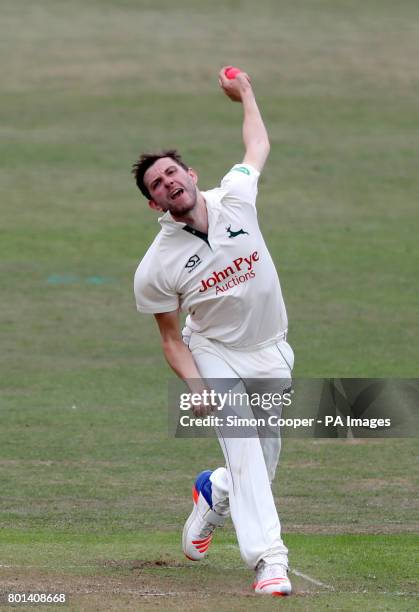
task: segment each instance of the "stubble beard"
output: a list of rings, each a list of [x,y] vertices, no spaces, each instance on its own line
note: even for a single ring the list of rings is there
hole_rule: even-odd
[[[167,209],[175,220],[179,220],[186,215],[187,215],[195,208],[197,201],[197,195],[196,188],[194,185],[194,190],[189,190],[191,191],[185,189],[181,197],[183,197],[186,192],[191,198],[189,203],[186,202],[179,207],[177,207],[175,203],[171,203]]]

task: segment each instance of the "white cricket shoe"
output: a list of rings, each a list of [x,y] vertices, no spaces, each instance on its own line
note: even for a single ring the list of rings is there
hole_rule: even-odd
[[[215,512],[212,508],[212,493],[211,482],[209,478],[212,472],[208,470],[199,474],[194,484],[192,491],[192,495],[194,503],[193,509],[185,524],[183,531],[182,542],[183,551],[186,557],[191,560],[196,561],[200,560],[205,557],[212,540],[213,533],[217,526],[222,526],[224,523],[228,514],[222,515]]]
[[[261,560],[256,567],[256,575],[253,587],[256,594],[264,594],[274,596],[286,596],[291,594],[292,588],[290,581],[287,574],[287,568],[280,564],[267,564],[265,561]]]

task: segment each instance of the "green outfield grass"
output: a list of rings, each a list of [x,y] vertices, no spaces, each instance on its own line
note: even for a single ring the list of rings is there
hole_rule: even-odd
[[[188,563],[180,552],[180,531],[190,508],[190,486],[197,471],[219,464],[221,455],[215,440],[174,440],[167,437],[167,384],[170,374],[163,361],[153,318],[136,314],[132,288],[134,270],[159,227],[130,178],[130,166],[140,151],[176,145],[200,175],[201,189],[211,188],[242,155],[240,107],[229,102],[217,89],[217,70],[224,64],[238,64],[249,71],[271,136],[272,152],[259,186],[259,220],[279,271],[290,319],[289,339],[296,353],[296,377],[417,377],[419,359],[418,224],[418,105],[419,5],[413,0],[351,0],[251,1],[82,0],[1,0],[0,47],[3,59],[0,110],[0,285],[1,289],[0,352],[0,591],[51,588],[70,592],[72,609],[271,609],[274,604],[251,595],[251,573],[243,567],[231,526],[219,534],[210,558],[201,564]],[[274,603],[295,610],[413,610],[418,606],[413,543],[419,526],[417,440],[332,441],[286,440],[274,489],[290,554],[296,597]]]
[[[36,532],[4,533],[4,556],[13,560],[14,567],[5,567],[2,571],[4,584],[16,591],[22,583],[35,590],[56,589],[58,585],[67,584],[71,591],[70,605],[82,609],[138,609],[153,607],[160,609],[210,610],[216,607],[223,610],[256,609],[271,609],[274,603],[251,595],[249,588],[252,573],[244,568],[232,535],[220,534],[212,548],[211,558],[196,565],[179,558],[179,539],[171,532],[147,534],[140,539],[124,532],[106,536],[69,536],[58,532],[52,538],[49,530]],[[298,561],[298,566],[292,565],[291,573],[296,595],[288,600],[281,600],[281,605],[290,610],[356,609],[413,610],[415,606],[417,548],[412,537],[402,536],[349,536],[289,535],[287,541]],[[317,584],[310,583],[306,578],[302,568],[311,575],[315,572]],[[387,583],[390,574],[393,584]],[[394,564],[396,554],[399,562]]]

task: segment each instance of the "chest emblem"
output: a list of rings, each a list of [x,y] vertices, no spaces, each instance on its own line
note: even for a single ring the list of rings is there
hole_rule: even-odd
[[[230,238],[234,238],[240,235],[244,235],[246,234],[248,235],[249,233],[243,229],[240,229],[236,231],[231,229],[231,223],[226,229],[229,235],[227,236]]]
[[[196,254],[192,256],[191,256],[184,267],[188,270],[188,273],[192,272],[192,270],[196,268],[202,261],[199,256]]]

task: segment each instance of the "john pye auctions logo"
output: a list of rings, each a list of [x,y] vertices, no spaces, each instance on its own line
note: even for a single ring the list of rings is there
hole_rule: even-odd
[[[256,276],[253,268],[254,262],[259,261],[259,255],[256,250],[247,257],[241,257],[237,258],[228,266],[224,269],[219,271],[214,271],[211,276],[204,280],[201,280],[201,287],[198,292],[202,293],[205,292],[209,289],[228,279],[228,281],[216,287],[216,293],[225,291]],[[236,275],[241,272],[239,276]]]

